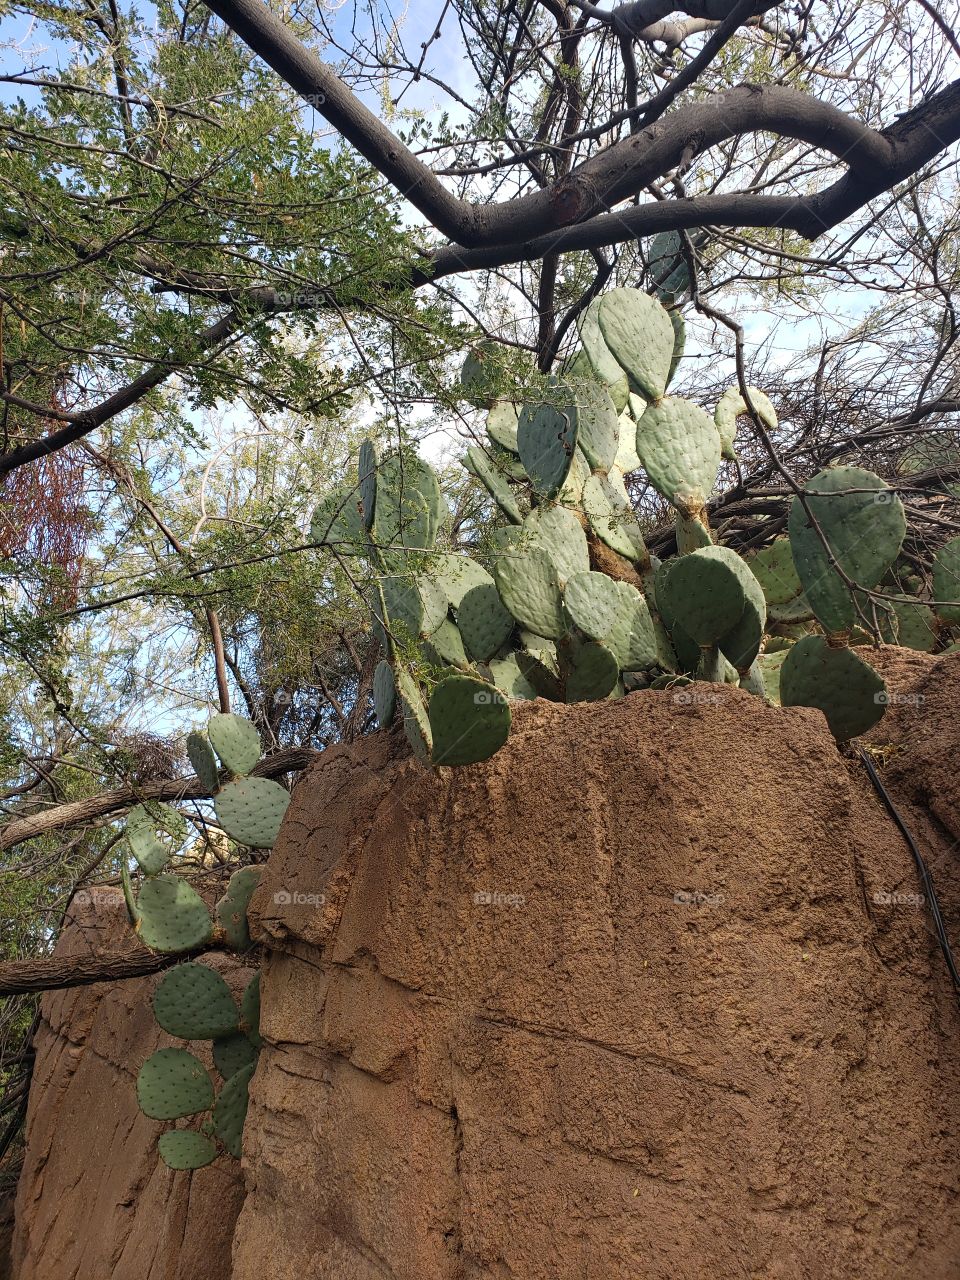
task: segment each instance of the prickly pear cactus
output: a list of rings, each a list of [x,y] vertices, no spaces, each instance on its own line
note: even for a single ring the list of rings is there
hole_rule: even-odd
[[[937,602],[929,601],[930,584],[886,581],[904,542],[905,516],[900,499],[880,478],[855,466],[831,466],[809,480],[790,510],[788,536],[773,521],[767,545],[743,553],[717,542],[709,520],[710,500],[723,459],[736,463],[736,430],[750,431],[751,416],[775,436],[779,428],[776,406],[761,389],[731,387],[709,413],[692,400],[667,392],[684,352],[685,326],[678,302],[688,291],[699,233],[656,236],[646,258],[653,293],[616,288],[592,300],[576,320],[581,346],[554,377],[529,380],[526,403],[505,397],[505,355],[484,342],[469,355],[463,371],[464,397],[485,410],[485,423],[463,462],[492,503],[494,529],[475,559],[454,553],[436,540],[450,527],[435,476],[405,448],[377,461],[375,495],[359,498],[358,518],[340,518],[339,531],[352,522],[353,551],[366,555],[374,576],[374,629],[384,649],[372,689],[378,721],[383,728],[402,727],[416,757],[428,768],[474,763],[498,751],[509,731],[509,703],[541,697],[562,701],[595,700],[695,680],[733,683],[763,699],[821,707],[837,737],[870,729],[884,709],[871,668],[849,645],[875,637],[930,650],[944,643],[945,622],[960,621],[960,539],[943,547],[932,575]],[[675,509],[677,554],[660,564],[651,557],[626,483],[629,476],[652,488]],[[341,510],[351,507],[344,495],[366,494],[372,449],[363,451],[357,483],[337,492]],[[394,514],[403,509],[418,535],[404,537]],[[330,513],[335,494],[318,505],[318,514]]]

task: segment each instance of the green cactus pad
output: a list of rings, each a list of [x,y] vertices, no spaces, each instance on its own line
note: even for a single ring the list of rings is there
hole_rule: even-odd
[[[381,462],[378,475],[376,508],[372,536],[387,567],[393,572],[403,572],[407,565],[406,549],[432,549],[446,507],[435,472],[410,449],[390,456]]]
[[[802,592],[784,604],[768,604],[767,611],[768,620],[771,624],[782,625],[788,625],[800,623],[812,620],[814,616],[813,611],[805,594]]]
[[[738,576],[744,595],[744,608],[740,618],[732,629],[719,638],[718,643],[720,650],[742,676],[751,666],[759,653],[766,625],[766,603],[761,586],[745,562],[733,552],[726,548],[713,548]]]
[[[656,234],[650,242],[647,258],[649,276],[659,294],[665,297],[672,298],[686,291],[690,284],[689,268],[684,250],[685,246],[681,233],[677,229]]]
[[[125,834],[129,847],[145,875],[151,876],[159,874],[187,836],[187,825],[182,815],[175,809],[163,803],[152,802],[147,805],[139,805],[130,810],[125,826]]]
[[[239,1025],[239,1012],[229,988],[219,973],[204,965],[192,961],[175,966],[164,974],[153,995],[153,1007],[156,1020],[163,1029],[173,1035],[187,1040],[210,1039],[235,1032]]]
[[[438,627],[447,616],[448,604],[444,590],[424,574],[412,578],[396,575],[382,578],[381,587],[389,624],[395,639],[401,643],[407,643],[421,635],[428,635]]]
[[[509,654],[506,658],[489,662],[490,670],[497,689],[510,699],[532,700],[537,697],[537,691],[522,673],[516,654]]]
[[[566,630],[557,568],[551,557],[542,547],[536,546],[525,552],[501,557],[497,562],[494,576],[502,601],[522,626],[550,639],[559,639]]]
[[[554,665],[547,660],[547,656],[539,651],[519,650],[516,655],[517,662],[522,674],[535,690],[538,696],[554,701],[563,701],[563,688]]]
[[[456,624],[447,618],[436,631],[422,644],[422,651],[426,659],[438,666],[450,665],[456,667],[466,667],[469,663],[462,636]],[[491,581],[490,589],[495,589]]]
[[[429,715],[433,739],[433,762],[437,765],[464,765],[489,759],[504,743],[509,735],[511,715],[507,700],[499,690],[483,681],[469,676],[453,675],[437,685],[430,698]]]
[[[780,537],[747,559],[748,564],[761,586],[768,605],[783,605],[801,595],[802,586],[794,564],[789,537]]]
[[[212,1054],[215,1067],[224,1080],[228,1079],[241,1069],[256,1063],[258,1055],[258,1049],[244,1032],[237,1032],[230,1035],[215,1039],[212,1044]]]
[[[650,296],[638,290],[617,288],[608,292],[601,298],[597,313],[598,324],[605,343],[616,361],[626,371],[631,389],[649,401],[657,401],[664,395],[675,345],[675,334],[667,312]]]
[[[195,1170],[210,1164],[217,1156],[218,1150],[213,1140],[207,1135],[190,1130],[173,1130],[162,1134],[158,1141],[158,1151],[163,1162],[172,1170]]]
[[[619,422],[617,410],[607,390],[595,381],[580,380],[574,386],[578,443],[592,469],[606,472],[613,465],[619,444]]]
[[[960,622],[960,536],[946,542],[937,552],[933,565],[933,584],[936,612],[944,620],[951,623]]]
[[[365,439],[360,446],[358,466],[361,520],[364,528],[368,530],[373,526],[377,489],[377,478],[379,459],[375,444],[369,439]]]
[[[723,458],[735,460],[735,443],[736,423],[739,416],[748,414],[748,407],[738,387],[730,387],[721,397],[714,411],[714,421],[721,440]],[[768,430],[775,431],[778,426],[778,418],[773,405],[764,392],[752,387],[747,387],[748,393],[761,421]]]
[[[881,637],[884,642],[923,652],[932,652],[937,642],[937,624],[933,610],[925,603],[907,597],[892,600],[876,601],[876,607]]]
[[[651,482],[660,494],[683,514],[692,516],[703,507],[715,483],[720,460],[720,438],[714,424],[705,412],[692,402],[676,397],[667,397],[648,407],[637,426],[636,450]]]
[[[518,426],[518,445],[520,457],[535,491],[544,498],[551,499],[557,496],[570,472],[577,443],[578,428],[576,411],[572,404],[535,403],[523,407]]]
[[[584,486],[591,473],[589,464],[579,445],[575,451],[572,465],[566,478],[556,496],[556,502],[570,506],[577,506],[581,503]]]
[[[508,401],[502,400],[495,403],[488,413],[486,427],[490,439],[496,444],[514,454],[518,454],[517,432],[518,426],[518,411],[515,405]]]
[[[586,536],[580,521],[574,513],[562,507],[543,506],[532,512],[524,522],[523,530],[528,536],[527,547],[540,546],[547,552],[555,567],[560,585],[575,574],[589,570],[589,550]]]
[[[876,475],[855,466],[830,467],[816,475],[803,487],[812,512],[842,569],[860,588],[872,589],[898,556],[906,528],[905,514],[899,497]],[[788,522],[793,561],[810,605],[826,632],[845,632],[852,625],[857,614],[850,591],[831,566],[817,531],[810,525],[801,501],[793,499]]]
[[[662,662],[656,629],[647,602],[638,590],[627,582],[615,582],[615,586],[620,602],[613,628],[602,641],[613,653],[622,672],[637,671]]]
[[[212,924],[207,908],[192,886],[177,876],[163,875],[145,881],[141,888],[137,904],[140,920],[140,935],[144,943],[154,951],[169,953],[189,950],[202,945],[209,940],[212,932]]]
[[[219,823],[230,836],[239,843],[255,848],[269,848],[274,844],[291,797],[281,785],[269,779],[256,777],[238,780],[223,788],[214,799],[214,807]]]
[[[465,594],[457,611],[457,627],[468,655],[475,661],[486,662],[496,654],[508,639],[514,628],[515,622],[513,616],[503,603],[494,584],[485,584],[473,588]]]
[[[471,446],[467,452],[465,465],[482,483],[503,512],[512,523],[521,524],[523,517],[515,497],[504,475],[497,467],[485,451],[476,446]]]
[[[674,333],[674,347],[665,385],[669,387],[673,381],[677,369],[684,354],[686,337],[686,326],[682,314],[679,309],[673,309],[668,314]]]
[[[600,328],[598,316],[602,298],[596,297],[581,314],[577,325],[583,348],[583,355],[592,374],[610,393],[618,412],[623,412],[629,392],[629,383],[625,372],[608,347]],[[582,372],[580,367],[571,367],[569,373],[574,376]]]
[[[503,348],[495,341],[488,339],[480,342],[469,351],[461,368],[460,383],[465,398],[477,408],[490,408],[497,400],[499,388],[504,376]]]
[[[622,603],[617,583],[607,575],[596,571],[588,571],[574,575],[568,580],[564,589],[563,598],[567,612],[574,624],[589,637],[602,641],[613,631]]]
[[[188,1051],[176,1048],[164,1048],[154,1053],[143,1064],[137,1077],[137,1098],[141,1111],[152,1119],[173,1120],[207,1110],[212,1105],[214,1097],[213,1085],[209,1075],[199,1060]]]
[[[740,678],[740,687],[756,696],[766,699],[766,688],[762,670],[758,658]]]
[[[710,532],[699,519],[689,518],[678,512],[675,521],[677,548],[680,555],[685,555],[713,544]]]
[[[242,1153],[242,1135],[248,1107],[248,1089],[256,1064],[252,1064],[241,1069],[226,1081],[216,1101],[213,1111],[214,1132],[229,1153],[239,1160]]]
[[[740,620],[745,605],[744,582],[739,568],[747,569],[736,555],[727,548],[709,547],[686,555],[671,563],[668,573],[658,572],[656,591],[658,604],[701,648],[712,645],[734,628]]]
[[[320,502],[313,513],[310,530],[311,541],[317,544],[336,546],[346,544],[351,547],[364,544],[366,540],[362,514],[362,499],[359,485],[345,485],[337,488]]]
[[[378,723],[383,728],[387,728],[392,724],[396,711],[396,686],[392,667],[388,661],[380,660],[375,669],[373,683],[373,691],[374,705]]]
[[[780,706],[780,677],[783,664],[792,646],[788,646],[775,652],[766,652],[758,656],[754,667],[759,670],[763,682],[765,696],[767,700],[775,705]]]
[[[492,576],[477,562],[466,556],[448,554],[434,557],[431,562],[431,573],[436,583],[444,591],[449,603],[454,609],[458,608],[464,595],[473,587],[494,582]]]
[[[845,741],[865,733],[880,721],[887,702],[886,686],[876,671],[849,648],[831,648],[823,636],[809,635],[797,642],[789,651],[780,671],[780,700],[784,707],[797,705],[815,707],[824,712],[831,732],[838,741]]]
[[[252,944],[246,915],[250,900],[262,877],[263,869],[257,866],[247,866],[236,871],[231,877],[224,895],[217,904],[215,912],[216,920],[223,930],[227,944],[235,950],[246,950]]]
[[[407,672],[402,670],[397,673],[397,687],[402,711],[404,731],[415,756],[426,767],[431,763],[432,741],[432,734],[427,710],[418,686],[413,677]]]
[[[615,471],[606,476],[599,474],[592,475],[584,486],[583,507],[593,532],[608,546],[620,555],[632,561],[644,562],[647,557],[647,552],[635,513],[627,498],[625,488],[617,480]]]
[[[573,646],[565,672],[565,698],[568,703],[605,699],[616,687],[619,677],[619,665],[613,653],[601,643],[593,640]]]
[[[640,468],[642,464],[636,450],[636,421],[626,412],[618,420],[620,439],[614,461],[614,467],[624,475],[628,475]]]
[[[233,714],[215,714],[210,720],[208,726],[209,739],[224,766],[234,775],[246,776],[255,766],[261,757],[261,741],[257,729],[249,719]]]
[[[189,761],[197,777],[205,789],[212,793],[217,789],[219,783],[217,759],[207,737],[201,732],[195,731],[188,734],[186,744]]]
[[[263,1043],[260,1031],[261,985],[259,971],[249,982],[241,999],[241,1011],[242,1023],[246,1033],[255,1047],[259,1049]]]

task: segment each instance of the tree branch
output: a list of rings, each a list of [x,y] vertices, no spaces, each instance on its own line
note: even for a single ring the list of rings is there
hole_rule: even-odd
[[[142,946],[100,955],[54,957],[6,962],[0,965],[0,996],[5,996],[90,985],[95,983],[141,977],[169,968],[185,959],[210,950],[213,943],[189,951],[172,954],[156,953]]]

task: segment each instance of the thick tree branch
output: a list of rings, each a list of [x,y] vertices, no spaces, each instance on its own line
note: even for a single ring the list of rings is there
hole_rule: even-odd
[[[129,808],[146,800],[177,801],[208,798],[212,794],[196,779],[191,777],[147,783],[137,787],[128,786],[36,812],[10,822],[0,830],[0,850],[4,850],[22,842],[50,831],[91,821]],[[265,759],[252,771],[254,775],[271,778],[284,774],[303,770],[321,754],[312,748],[293,747],[279,751]]]
[[[145,976],[173,966],[190,957],[211,949],[207,946],[175,954],[158,954],[141,945],[105,954],[41,958],[0,963],[0,997],[42,991],[78,987],[106,981],[114,981]]]

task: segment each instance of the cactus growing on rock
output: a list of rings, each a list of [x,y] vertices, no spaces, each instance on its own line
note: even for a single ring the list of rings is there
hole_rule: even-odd
[[[884,713],[883,682],[850,648],[856,622],[875,620],[874,633],[932,648],[938,626],[928,606],[899,590],[885,600],[877,587],[899,555],[905,527],[903,505],[880,478],[853,466],[831,466],[809,481],[791,507],[788,533],[752,554],[716,545],[707,513],[722,458],[734,460],[737,423],[752,408],[768,432],[778,429],[776,409],[762,390],[730,388],[711,412],[667,390],[682,354],[685,328],[674,303],[690,282],[679,236],[658,239],[652,249],[660,300],[633,289],[615,289],[593,300],[577,320],[582,348],[524,404],[513,404],[484,375],[497,361],[488,345],[472,353],[463,374],[471,397],[486,409],[487,445],[472,445],[464,464],[486,489],[501,514],[486,566],[435,545],[444,518],[437,485],[406,450],[382,459],[371,481],[368,449],[361,460],[362,513],[399,510],[398,474],[405,470],[419,495],[417,535],[387,557],[375,517],[370,533],[353,521],[354,548],[366,553],[379,580],[375,614],[385,652],[373,686],[379,723],[390,726],[399,710],[412,749],[426,766],[479,761],[499,748],[509,728],[509,700],[546,697],[563,701],[623,696],[626,691],[690,678],[736,682],[755,695],[821,707],[839,739],[865,731]],[[650,556],[624,480],[639,471],[675,510],[678,554],[661,565]],[[960,553],[948,543],[935,574],[946,595],[958,596]],[[425,579],[437,588],[437,607],[423,610]],[[329,498],[318,506],[314,527],[332,510]]]

